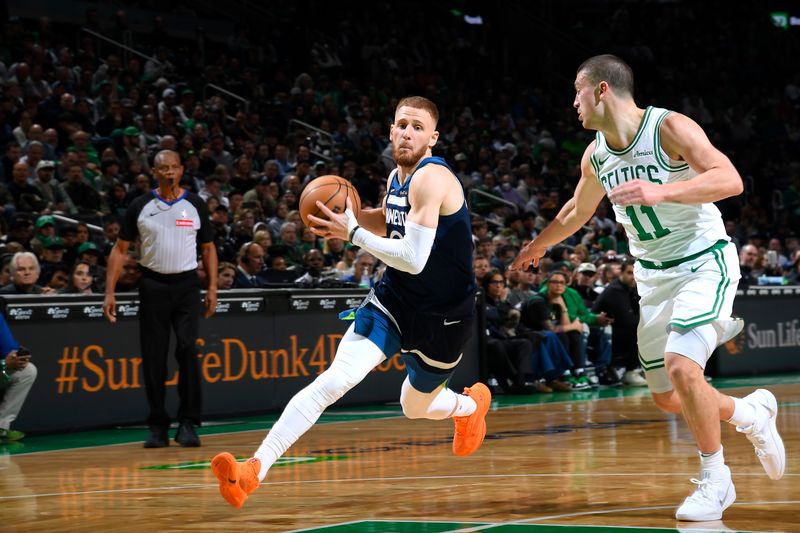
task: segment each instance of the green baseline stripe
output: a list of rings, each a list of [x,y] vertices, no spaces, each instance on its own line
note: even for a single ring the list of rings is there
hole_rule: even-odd
[[[614,155],[620,156],[625,154],[632,150],[642,135],[651,113],[652,107],[648,106],[646,109],[636,135],[631,143],[626,148],[621,151],[616,151],[611,148],[606,141],[606,147],[609,152]]]
[[[721,260],[721,252],[717,250],[713,250],[714,259],[720,268],[721,279],[716,291],[715,300],[713,305],[711,311],[685,319],[677,318],[673,319],[669,324],[684,329],[701,325],[714,320],[719,316],[723,299],[724,293],[730,283],[730,279],[727,275],[727,269],[724,260]]]
[[[690,168],[687,163],[671,166],[668,162],[664,160],[661,154],[660,129],[661,125],[667,116],[673,112],[667,110],[657,121],[655,126],[654,143],[654,151],[656,156],[656,160],[663,169],[669,172],[678,172]]]
[[[442,533],[450,531],[459,531],[476,528],[494,533],[563,533],[567,532],[578,533],[674,533],[675,529],[668,528],[640,527],[605,525],[547,524],[521,523],[510,523],[462,522],[389,520],[364,520],[359,521],[332,525],[300,530],[306,533],[318,532],[323,533],[384,533],[388,531],[395,533]]]

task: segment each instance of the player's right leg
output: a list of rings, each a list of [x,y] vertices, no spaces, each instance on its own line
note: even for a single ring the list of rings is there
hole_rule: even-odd
[[[470,314],[455,313],[453,319],[443,319],[441,315],[416,313],[412,328],[404,329],[402,355],[408,375],[401,390],[401,405],[408,418],[453,419],[455,427],[452,450],[456,456],[467,456],[475,452],[483,442],[486,432],[486,418],[491,402],[490,388],[480,382],[465,388],[463,394],[459,394],[446,386],[463,355],[463,351],[472,333],[474,326],[474,317],[471,313],[474,302],[470,299],[464,303],[469,308]],[[530,343],[526,342],[528,351],[532,349]]]
[[[727,293],[720,288],[717,292],[718,297],[711,306],[706,295],[712,277],[719,288],[729,286],[730,280],[724,276],[723,269],[699,273],[693,272],[691,263],[663,270],[647,269],[637,264],[635,274],[640,295],[640,322],[638,330],[639,357],[651,392],[658,406],[670,412],[682,412],[696,441],[701,465],[699,479],[691,479],[697,486],[676,511],[678,520],[703,521],[720,519],[725,509],[735,501],[735,492],[729,468],[725,464],[718,422],[722,410],[731,411],[730,406],[705,380],[704,373],[706,362],[716,346],[717,334],[709,323],[718,317],[730,315],[730,306],[724,314],[724,304],[732,304],[732,298],[723,298]]]
[[[768,475],[775,479],[782,475],[785,461],[783,447],[775,427],[777,404],[768,391],[758,391],[743,399],[735,398],[719,393],[704,381],[702,370],[716,347],[739,334],[743,325],[741,321],[730,318],[738,273],[736,258],[726,250],[725,257],[715,252],[714,260],[693,266],[689,264],[654,275],[646,271],[636,278],[643,296],[639,340],[640,359],[656,404],[666,412],[683,412],[697,441],[701,462],[701,480],[693,480],[698,486],[676,513],[677,518],[684,520],[709,520],[721,517],[722,512],[736,499],[729,468],[725,464],[718,436],[717,418],[736,425],[739,431],[747,433]],[[718,287],[712,306],[707,294],[709,286]],[[708,415],[715,410],[713,423]],[[659,361],[659,355],[665,352],[667,356]],[[671,332],[664,336],[668,326]]]
[[[784,445],[777,428],[778,403],[774,395],[766,389],[758,389],[743,398],[728,396],[706,385],[710,389],[714,390],[716,397],[716,403],[719,413],[719,419],[736,426],[737,431],[744,434],[754,447],[756,455],[768,476],[776,481],[784,475],[786,462]],[[712,324],[701,326],[695,334],[704,334],[709,342],[721,345],[740,333],[743,327],[742,319],[720,319]],[[683,412],[681,396],[670,389],[663,392],[653,392],[653,397],[657,406],[666,412],[679,413]],[[648,374],[648,382],[666,383],[665,372],[654,371]]]
[[[362,312],[360,308],[355,322],[348,330],[340,342],[334,359],[329,368],[290,400],[278,420],[273,426],[252,458],[244,463],[238,463],[230,453],[219,453],[212,462],[212,469],[219,481],[221,495],[233,506],[239,508],[265,477],[269,469],[287,449],[312,427],[324,410],[365,378],[368,373],[386,358],[378,343],[394,353],[399,349],[399,338],[383,319],[387,318],[370,310]],[[356,328],[368,333],[369,337],[355,333]],[[358,314],[367,315],[367,320],[359,320],[365,318]]]
[[[686,274],[684,289],[676,295],[675,311],[670,322],[683,327],[691,326],[696,313],[706,312],[699,317],[705,324],[693,329],[706,328],[703,335],[712,350],[740,333],[744,325],[742,320],[731,317],[737,284],[740,277],[738,257],[734,246],[729,242],[725,247],[712,253],[713,259],[701,264]],[[778,409],[777,401],[772,393],[762,388],[742,398],[730,398],[730,410],[720,412],[720,418],[736,426],[738,431],[746,435],[755,449],[756,454],[769,477],[773,479],[781,479],[785,468],[785,449],[776,424]],[[710,308],[709,287],[716,287],[714,305]]]
[[[665,346],[664,365],[658,368],[649,368],[645,373],[656,404],[665,411],[682,413],[695,439],[701,464],[698,479],[691,479],[697,486],[676,511],[676,518],[680,520],[703,521],[720,519],[723,513],[735,500],[736,494],[729,469],[725,462],[720,437],[719,418],[732,415],[732,400],[713,389],[704,379],[704,366],[715,345],[708,340],[716,335],[709,324],[683,332],[672,331]],[[648,335],[643,335],[644,341],[643,346],[648,346]],[[648,360],[653,358],[642,355]]]

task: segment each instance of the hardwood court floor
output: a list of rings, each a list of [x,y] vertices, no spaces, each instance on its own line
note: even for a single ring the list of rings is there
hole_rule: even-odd
[[[396,532],[484,531],[515,532],[635,530],[800,531],[800,470],[794,460],[800,443],[800,376],[781,377],[768,386],[780,400],[779,426],[789,455],[787,473],[779,482],[767,479],[748,441],[728,424],[722,425],[726,459],[733,472],[738,498],[721,522],[701,524],[677,523],[673,510],[694,487],[688,479],[697,476],[698,461],[686,424],[656,410],[645,390],[500,397],[488,419],[489,434],[482,448],[470,458],[457,458],[451,454],[452,421],[413,421],[402,418],[396,406],[334,411],[290,449],[288,459],[271,470],[265,482],[238,511],[221,499],[207,461],[223,449],[242,457],[250,456],[265,434],[263,429],[231,432],[241,426],[203,427],[203,448],[142,450],[143,431],[118,430],[115,438],[129,443],[111,445],[107,433],[83,433],[83,438],[100,445],[81,447],[75,436],[29,437],[22,448],[0,448],[0,531],[41,532],[257,531]],[[765,379],[720,381],[728,393],[743,396]]]

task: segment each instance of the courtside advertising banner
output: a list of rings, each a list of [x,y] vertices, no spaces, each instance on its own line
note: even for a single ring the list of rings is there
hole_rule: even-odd
[[[5,314],[16,340],[30,349],[39,375],[14,426],[22,431],[48,431],[140,423],[148,416],[141,366],[138,320],[138,296],[134,293],[117,295],[117,324],[110,324],[102,314],[102,296],[16,296],[5,298]],[[203,411],[206,418],[280,411],[290,398],[330,366],[339,342],[351,323],[339,319],[339,312],[359,306],[367,291],[359,289],[307,290],[250,290],[219,291],[217,313],[209,319],[201,319],[197,353],[203,388]],[[374,369],[368,377],[340,400],[337,405],[398,401],[406,369],[399,355],[394,354]],[[476,325],[476,330],[450,385],[457,391],[478,381],[481,326]],[[177,409],[178,370],[174,357],[170,356],[167,383],[167,410],[174,415]]]

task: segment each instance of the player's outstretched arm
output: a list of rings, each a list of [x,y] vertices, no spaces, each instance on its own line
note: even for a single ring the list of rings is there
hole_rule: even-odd
[[[596,176],[590,160],[595,145],[593,141],[584,153],[581,163],[582,176],[576,188],[574,196],[567,202],[552,222],[543,230],[541,234],[524,248],[520,252],[510,267],[513,270],[525,269],[531,264],[538,266],[539,259],[544,256],[548,248],[557,244],[573,234],[591,219],[605,192]]]
[[[661,185],[642,180],[635,180],[614,188],[609,197],[612,202],[622,205],[655,205],[662,202],[669,202],[691,204],[709,203],[740,194],[743,190],[743,185],[740,175],[731,162],[723,153],[713,146],[700,126],[690,118],[678,113],[671,113],[661,125],[661,142],[663,150],[674,160],[683,160],[699,174],[694,179]]]

